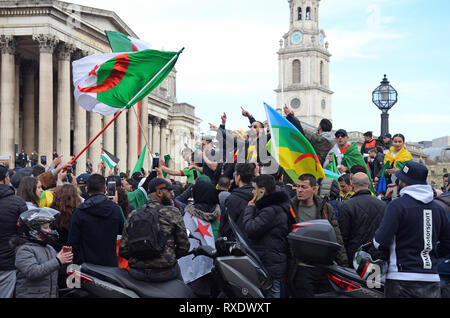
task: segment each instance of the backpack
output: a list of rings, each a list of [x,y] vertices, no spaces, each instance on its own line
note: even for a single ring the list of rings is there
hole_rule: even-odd
[[[152,208],[147,204],[140,208],[129,218],[128,233],[129,256],[137,259],[146,260],[153,259],[159,257],[163,251],[168,237],[160,230],[159,221],[159,210],[164,207],[161,205],[155,208]]]

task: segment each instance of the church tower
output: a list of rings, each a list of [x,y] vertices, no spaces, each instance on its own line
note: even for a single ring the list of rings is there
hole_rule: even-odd
[[[317,127],[321,119],[326,118],[331,120],[331,97],[333,93],[329,87],[329,64],[331,55],[328,51],[328,44],[325,40],[326,36],[324,31],[319,29],[319,0],[288,0],[290,11],[290,28],[280,41],[279,58],[279,87],[275,90],[277,94],[277,108],[280,112],[285,104],[293,109],[297,118],[303,122]]]

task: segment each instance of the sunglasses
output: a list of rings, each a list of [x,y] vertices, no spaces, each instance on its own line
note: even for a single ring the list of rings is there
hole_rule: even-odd
[[[342,134],[338,134],[334,136],[337,138],[342,138],[346,137],[346,136]]]

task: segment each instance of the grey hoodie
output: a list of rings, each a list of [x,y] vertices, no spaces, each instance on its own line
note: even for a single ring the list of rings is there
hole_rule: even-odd
[[[17,269],[16,298],[58,298],[58,270],[60,267],[60,263],[56,256],[57,254],[53,247],[48,244],[44,246],[36,243],[27,242],[17,248],[15,263]]]

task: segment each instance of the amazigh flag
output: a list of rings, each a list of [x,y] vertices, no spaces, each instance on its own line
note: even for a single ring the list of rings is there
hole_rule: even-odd
[[[100,158],[101,157],[109,167],[111,169],[112,169],[117,165],[120,160],[116,157],[104,149],[102,147],[101,154]]]
[[[172,70],[182,50],[178,52],[170,52],[151,50],[146,50],[133,53],[115,53],[97,54],[91,55],[73,62],[73,81],[75,89],[74,94],[76,100],[79,105],[89,111],[105,115],[110,115],[115,113],[125,107],[129,108],[149,94],[153,89],[159,85]]]
[[[140,171],[143,167],[145,156],[147,145],[145,145],[143,150],[140,155],[136,164],[132,172],[133,175],[136,172],[140,172]]]
[[[136,38],[118,32],[112,31],[104,31],[107,37],[113,52],[135,52],[144,50],[151,49],[151,44]]]
[[[192,215],[186,210],[183,218],[186,229],[190,231],[190,234],[194,236],[196,239],[190,238],[190,251],[202,245],[203,246],[208,245],[215,248],[215,242],[211,224],[197,217]],[[189,283],[204,275],[208,274],[211,270],[213,266],[213,261],[210,257],[202,256],[194,257],[192,254],[179,259],[178,261],[184,282]]]
[[[279,113],[269,105],[264,103],[271,133],[271,139],[268,143],[268,148],[269,152],[276,160],[294,182],[303,174],[310,173],[318,179],[326,176],[314,149],[310,143],[300,131]]]

